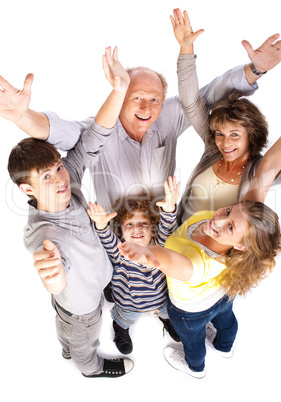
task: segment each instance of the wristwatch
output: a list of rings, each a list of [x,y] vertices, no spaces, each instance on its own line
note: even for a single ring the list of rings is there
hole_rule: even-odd
[[[267,71],[263,72],[258,71],[255,67],[253,63],[251,61],[250,66],[251,70],[255,75],[260,76],[261,76],[267,73]]]

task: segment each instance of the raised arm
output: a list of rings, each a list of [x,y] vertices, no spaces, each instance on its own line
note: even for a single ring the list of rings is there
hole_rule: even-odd
[[[268,191],[271,185],[281,170],[281,136],[275,143],[265,154],[262,159],[252,180],[249,188],[244,198],[246,200],[250,200],[264,202]]]
[[[200,94],[195,62],[196,57],[193,53],[193,44],[196,39],[204,30],[201,29],[193,33],[190,23],[188,15],[185,10],[182,15],[179,9],[175,9],[170,17],[172,24],[175,37],[180,45],[180,55],[178,61],[178,66],[177,70],[178,78],[179,97],[187,117],[194,128],[206,144],[209,131],[208,110],[205,100]]]
[[[0,75],[0,84],[1,88],[0,93],[0,116],[15,123],[17,126],[31,136],[43,140],[47,140],[49,133],[49,121],[46,115],[42,113],[33,111],[29,107],[31,96],[31,89],[33,81],[33,74],[28,74],[25,79],[23,89],[19,90],[14,87]]]
[[[111,47],[107,47],[105,51],[105,55],[103,57],[103,68],[107,79],[113,88],[110,94],[100,109],[96,116],[95,120],[97,124],[103,127],[108,128],[113,128],[115,125],[119,115],[128,86],[129,86],[130,78],[127,72],[120,63],[118,59],[118,49],[119,48],[115,47],[112,53]]]
[[[94,204],[91,202],[89,202],[89,207],[87,210],[88,214],[95,224],[95,228],[98,230],[104,230],[107,226],[111,219],[113,219],[117,214],[117,212],[113,212],[109,214],[108,214],[102,206],[98,204]]]
[[[254,50],[249,42],[245,40],[242,41],[242,44],[246,50],[250,59],[252,63],[252,69],[249,63],[245,67],[245,72],[248,83],[252,84],[258,80],[262,75],[273,68],[280,63],[281,59],[281,41],[276,40],[281,36],[278,34],[274,34],[267,39],[260,47]],[[255,73],[251,70],[254,69]]]

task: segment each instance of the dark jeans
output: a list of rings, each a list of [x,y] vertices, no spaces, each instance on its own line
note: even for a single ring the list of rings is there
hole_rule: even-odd
[[[235,316],[232,310],[233,305],[233,301],[229,301],[229,297],[225,296],[209,309],[204,311],[193,313],[181,310],[176,307],[168,299],[168,312],[172,325],[179,336],[184,346],[185,358],[190,369],[194,371],[202,371],[205,366],[206,346],[205,348],[206,324],[211,321],[217,330],[217,334],[214,343],[214,347],[220,351],[229,352],[231,349],[237,334],[238,324]]]

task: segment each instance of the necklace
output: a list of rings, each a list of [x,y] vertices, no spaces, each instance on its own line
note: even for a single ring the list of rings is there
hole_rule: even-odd
[[[249,158],[248,158],[246,162],[242,167],[242,168],[237,174],[235,177],[230,179],[231,182],[233,183],[237,177],[239,177],[242,173],[246,166],[248,162]],[[223,162],[224,162],[224,158],[222,157],[217,170],[216,175],[218,175]],[[220,181],[222,180],[217,177],[218,182],[220,179]]]

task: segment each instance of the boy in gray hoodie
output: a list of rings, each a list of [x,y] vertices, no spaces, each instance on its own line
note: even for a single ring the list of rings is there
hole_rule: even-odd
[[[57,335],[62,347],[62,355],[67,359],[71,358],[85,377],[116,377],[124,375],[133,368],[133,362],[129,359],[105,359],[97,354],[100,333],[103,297],[102,291],[112,277],[112,266],[95,232],[94,227],[87,213],[87,203],[81,191],[81,183],[85,169],[97,163],[100,152],[117,120],[130,80],[127,73],[118,60],[117,47],[111,53],[111,48],[107,48],[102,60],[105,74],[113,89],[109,96],[99,111],[94,121],[83,134],[74,148],[63,158],[52,144],[32,138],[26,138],[13,148],[9,158],[8,169],[12,179],[24,193],[30,197],[28,223],[24,230],[24,242],[28,250],[34,253],[34,265],[46,288],[52,295],[52,303],[57,313],[56,320]]]

